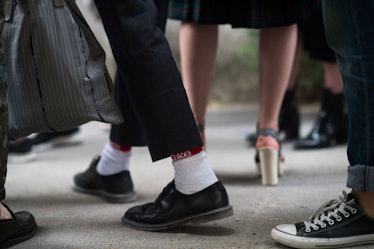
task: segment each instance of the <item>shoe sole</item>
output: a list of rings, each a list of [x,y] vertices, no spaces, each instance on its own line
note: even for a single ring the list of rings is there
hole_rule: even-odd
[[[12,239],[6,241],[1,244],[0,243],[0,248],[8,248],[20,243],[27,240],[31,239],[36,233],[37,229],[37,225],[35,225],[34,229],[29,233],[25,235]]]
[[[227,206],[217,209],[206,212],[193,215],[174,221],[166,223],[158,224],[149,224],[141,223],[128,219],[124,215],[121,220],[123,224],[131,228],[147,231],[160,231],[178,227],[182,225],[190,222],[196,224],[204,223],[225,218],[229,217],[233,215],[233,210],[232,206],[228,205]]]
[[[8,163],[19,164],[27,163],[30,162],[37,160],[37,156],[35,153],[31,152],[29,153],[9,153],[8,156]]]
[[[73,189],[77,192],[91,195],[100,197],[106,200],[107,202],[112,203],[129,203],[133,202],[137,200],[137,196],[135,192],[133,191],[130,192],[125,194],[113,194],[100,190],[94,191],[96,190],[90,190],[76,186],[74,186]]]
[[[370,244],[374,244],[374,235],[365,235],[355,236],[340,238],[328,238],[324,239],[320,238],[309,238],[298,236],[291,235],[278,230],[273,228],[271,232],[271,235],[273,239],[282,244],[293,248],[308,249],[319,248],[323,249],[324,248],[337,248],[350,247],[359,245]]]

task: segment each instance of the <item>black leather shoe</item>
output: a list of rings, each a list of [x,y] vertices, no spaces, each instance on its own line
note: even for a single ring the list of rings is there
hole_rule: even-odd
[[[32,214],[26,211],[16,212],[18,213],[13,213],[9,207],[2,203],[4,207],[6,207],[11,214],[13,219],[0,220],[0,248],[8,248],[16,244],[20,243],[33,237],[36,233],[37,225],[34,218]]]
[[[166,186],[155,202],[133,207],[126,212],[122,218],[122,222],[129,227],[141,230],[152,231],[158,231],[173,228],[189,222],[196,223],[202,223],[227,217],[233,215],[233,210],[229,203],[228,196],[224,187],[220,181],[219,181],[203,190],[191,195],[185,195],[176,190],[174,181]]]
[[[99,175],[96,170],[97,165],[100,159],[100,156],[96,156],[92,161],[89,167],[85,172],[79,173],[74,176],[74,189],[78,192],[99,196],[103,198],[107,201],[113,203],[125,203],[132,202],[136,200],[136,194],[134,190],[132,179],[129,171],[123,171],[119,173],[113,175],[103,176]]]
[[[348,132],[348,117],[346,116],[336,120],[325,112],[321,110],[317,115],[317,117],[310,133],[303,139],[295,141],[294,145],[294,149],[315,149],[328,147],[334,144],[341,144],[347,142]]]

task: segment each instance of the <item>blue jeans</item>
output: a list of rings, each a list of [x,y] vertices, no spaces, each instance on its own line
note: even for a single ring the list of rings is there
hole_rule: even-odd
[[[357,191],[367,191],[374,192],[374,20],[373,16],[374,10],[374,0],[355,1],[349,0],[323,0],[323,7],[325,28],[328,42],[331,48],[335,51],[337,60],[344,82],[344,90],[349,117],[348,158],[350,166],[348,168],[347,187]]]

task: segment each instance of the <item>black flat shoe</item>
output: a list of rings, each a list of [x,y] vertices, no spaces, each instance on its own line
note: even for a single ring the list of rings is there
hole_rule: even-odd
[[[99,156],[94,157],[86,171],[79,173],[74,176],[74,190],[81,193],[89,194],[101,197],[107,201],[111,203],[127,203],[135,201],[137,197],[134,188],[132,179],[129,171],[123,171],[112,175],[102,176],[97,173],[96,168],[98,163],[101,157]]]
[[[176,190],[174,181],[166,186],[155,202],[133,207],[126,212],[122,218],[122,222],[129,227],[141,230],[150,231],[158,231],[173,228],[189,222],[196,223],[202,223],[224,218],[233,215],[233,210],[229,203],[228,196],[224,187],[219,181],[203,190],[191,195],[185,195]]]
[[[11,214],[13,219],[0,220],[0,248],[8,248],[14,245],[29,239],[35,235],[36,231],[37,225],[34,218],[32,214],[26,211],[23,211],[15,213],[12,212],[9,207],[2,203],[4,207],[8,209]]]

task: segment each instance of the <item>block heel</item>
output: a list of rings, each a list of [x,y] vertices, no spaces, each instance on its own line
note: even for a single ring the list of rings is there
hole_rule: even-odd
[[[262,180],[262,185],[269,186],[274,186],[278,184],[278,177],[283,175],[282,163],[284,160],[281,154],[281,148],[279,140],[278,134],[275,130],[269,129],[263,129],[256,132],[256,148],[257,150],[255,160],[257,164],[257,169],[261,176]]]

